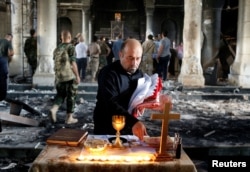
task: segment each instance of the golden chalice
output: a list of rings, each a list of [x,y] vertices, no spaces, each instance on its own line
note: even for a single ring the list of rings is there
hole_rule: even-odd
[[[117,131],[116,134],[116,139],[114,143],[113,142],[113,147],[117,148],[121,148],[123,147],[122,142],[120,139],[120,130],[122,130],[124,128],[125,124],[125,116],[121,115],[115,115],[113,116],[112,117],[112,122],[113,128]]]

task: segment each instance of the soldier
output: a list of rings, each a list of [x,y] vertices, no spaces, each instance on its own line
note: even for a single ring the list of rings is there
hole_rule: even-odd
[[[98,74],[100,70],[101,69],[105,66],[107,65],[107,56],[110,54],[111,50],[105,41],[105,37],[102,36],[98,42],[97,42],[100,46],[101,52],[99,56],[99,61]]]
[[[99,56],[101,52],[100,45],[96,42],[98,41],[98,37],[97,36],[93,36],[92,42],[89,44],[88,49],[89,54],[91,59],[89,64],[91,69],[91,82],[95,82],[97,73],[98,72],[99,62]]]
[[[30,37],[26,39],[24,46],[24,52],[26,56],[31,69],[31,70],[32,78],[36,70],[37,66],[37,42],[36,33],[35,29],[31,29],[30,32]]]
[[[65,122],[66,124],[70,124],[77,123],[78,121],[79,120],[73,117],[78,86],[79,82],[80,84],[80,79],[76,62],[75,52],[75,48],[73,44],[71,44],[71,35],[69,31],[62,31],[61,33],[61,37],[62,43],[57,46],[53,53],[54,62],[55,78],[56,89],[57,93],[54,100],[53,105],[53,106],[50,110],[50,117],[52,122],[55,123],[57,120],[57,112],[60,106],[63,104],[64,100],[66,100],[67,106],[67,114]]]
[[[155,49],[155,44],[153,40],[153,35],[149,34],[148,36],[148,40],[144,41],[142,45],[143,51],[143,56],[141,64],[141,70],[145,73],[149,75],[152,75],[153,73],[153,54],[156,50]]]

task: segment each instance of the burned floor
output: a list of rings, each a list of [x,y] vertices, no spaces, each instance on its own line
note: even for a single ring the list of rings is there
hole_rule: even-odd
[[[242,155],[249,156],[250,134],[247,130],[250,130],[250,115],[249,90],[229,86],[225,86],[198,88],[185,88],[173,82],[169,82],[164,85],[164,93],[171,96],[173,104],[173,111],[181,114],[181,120],[171,120],[169,123],[169,135],[173,136],[175,132],[181,135],[184,149],[197,166],[198,171],[206,171],[206,157],[212,155],[229,155],[238,156]],[[24,124],[14,121],[2,120],[2,131],[0,134],[0,171],[23,171],[27,170],[34,159],[46,144],[46,139],[54,132],[62,127],[87,129],[92,134],[93,128],[92,112],[95,106],[95,100],[86,96],[87,91],[92,92],[90,88],[83,89],[78,96],[75,112],[75,116],[80,120],[77,124],[65,125],[65,105],[62,105],[58,112],[58,123],[51,125],[48,115],[49,110],[52,105],[54,91],[51,87],[48,91],[35,88],[22,91],[24,94],[14,94],[18,89],[18,85],[8,93],[12,100],[17,100],[28,106],[21,106],[21,111],[16,115],[27,119],[31,119],[38,122],[37,126]],[[147,109],[140,119],[146,124],[149,136],[159,136],[161,129],[161,120],[150,120],[151,111]],[[18,111],[18,107],[14,107],[10,101],[1,101],[0,108],[1,113],[9,113],[14,110]]]

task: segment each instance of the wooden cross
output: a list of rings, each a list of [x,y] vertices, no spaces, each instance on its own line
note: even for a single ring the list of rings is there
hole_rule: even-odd
[[[156,158],[162,159],[171,157],[167,154],[166,149],[167,151],[167,144],[168,128],[168,124],[169,120],[174,119],[180,119],[180,114],[172,114],[168,113],[170,112],[171,103],[166,103],[162,114],[151,114],[151,119],[153,120],[157,119],[161,119],[162,121],[161,138],[159,151]]]

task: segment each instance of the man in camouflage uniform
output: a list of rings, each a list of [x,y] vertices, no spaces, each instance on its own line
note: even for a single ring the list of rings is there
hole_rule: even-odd
[[[153,35],[149,34],[147,38],[148,38],[147,40],[143,42],[142,46],[143,50],[143,56],[140,66],[142,71],[147,74],[150,75],[154,74],[153,73],[153,54],[156,50],[155,48],[155,44],[153,40]]]
[[[99,56],[99,63],[98,70],[96,76],[97,79],[98,75],[98,74],[101,69],[105,66],[107,65],[107,57],[110,53],[111,49],[109,47],[106,43],[105,41],[105,37],[102,36],[98,42],[98,43],[100,46],[101,52]]]
[[[50,110],[50,116],[53,123],[55,123],[57,120],[56,114],[58,110],[60,105],[62,105],[65,99],[66,99],[67,107],[67,116],[65,122],[67,124],[72,124],[78,122],[77,118],[73,118],[73,116],[78,86],[79,82],[80,84],[80,79],[76,62],[75,52],[75,48],[73,44],[71,44],[71,35],[69,31],[62,31],[61,33],[61,37],[62,43],[58,45],[56,49],[54,51],[54,55],[55,67],[54,65],[55,73],[55,81],[57,93],[54,100],[53,106]],[[58,57],[57,53],[64,52],[65,52],[65,49],[67,54],[67,59],[66,60],[65,56]],[[68,63],[71,67],[65,67],[64,64]],[[62,71],[61,68],[65,68]]]
[[[30,37],[26,39],[24,46],[24,52],[27,58],[29,64],[31,68],[31,72],[32,76],[33,76],[36,70],[37,66],[37,42],[36,33],[35,29],[31,29],[30,32]]]
[[[108,45],[107,45],[105,41],[105,37],[102,36],[98,42],[98,43],[100,46],[101,52],[99,58],[99,70],[103,67],[107,65],[107,56],[110,54],[111,50]]]
[[[98,71],[99,63],[99,56],[101,52],[100,45],[96,42],[98,41],[98,37],[97,36],[93,36],[92,42],[89,44],[88,49],[89,54],[91,59],[89,63],[89,64],[91,71],[91,82],[95,82],[96,80],[96,76]]]

